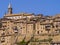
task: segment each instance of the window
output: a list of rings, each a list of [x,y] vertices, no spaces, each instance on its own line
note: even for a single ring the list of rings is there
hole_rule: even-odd
[[[46,30],[50,30],[51,28],[51,26],[50,25],[46,25],[45,28]]]
[[[51,45],[60,45],[60,43],[51,43]]]
[[[60,27],[60,22],[57,22],[56,24],[56,28]]]
[[[1,35],[4,36],[5,36],[5,35],[4,31]]]
[[[46,26],[45,28],[50,28],[50,26]]]
[[[59,30],[55,30],[56,33],[59,33],[60,31]]]
[[[16,25],[15,27],[14,25],[13,30],[18,30]]]
[[[22,29],[22,28],[23,27],[19,28]]]
[[[52,26],[48,25],[44,27],[46,28],[45,29],[49,34],[49,32],[51,28],[50,27]]]
[[[37,31],[37,34],[39,34],[39,31]]]
[[[23,28],[25,28],[24,26]]]
[[[58,27],[58,25],[55,26]]]
[[[51,27],[54,28],[54,26]]]
[[[42,30],[41,33],[43,32]]]
[[[2,40],[1,43],[5,42],[6,41]]]
[[[17,26],[14,26],[13,29],[15,33],[18,33],[18,29]]]

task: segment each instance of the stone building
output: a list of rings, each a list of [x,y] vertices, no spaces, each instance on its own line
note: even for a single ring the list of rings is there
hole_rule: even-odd
[[[54,16],[45,16],[42,14],[40,14],[36,15],[32,13],[33,14],[23,13],[17,14],[13,14],[12,9],[11,3],[10,5],[9,3],[8,9],[8,13],[4,15],[4,17],[0,19],[0,45],[15,45],[17,41],[18,42],[19,42],[23,40],[23,38],[26,42],[29,41],[33,36],[33,38],[28,45],[60,45],[60,14],[58,14]]]

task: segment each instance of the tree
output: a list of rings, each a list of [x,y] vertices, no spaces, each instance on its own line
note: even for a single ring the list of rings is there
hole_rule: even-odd
[[[27,45],[33,40],[34,36],[32,36],[30,40],[26,42],[25,43],[25,38],[20,42],[17,43],[17,45]]]

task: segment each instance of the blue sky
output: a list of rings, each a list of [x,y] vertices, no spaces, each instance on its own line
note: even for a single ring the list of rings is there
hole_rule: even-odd
[[[11,3],[12,4],[13,12],[14,13],[23,13],[21,12],[32,13],[38,14],[41,13],[39,14],[49,15],[53,15],[60,14],[60,0],[0,0],[0,18],[4,16],[5,12],[7,13],[8,8],[8,4]]]

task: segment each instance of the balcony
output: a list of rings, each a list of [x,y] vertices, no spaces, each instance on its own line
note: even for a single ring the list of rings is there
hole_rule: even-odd
[[[18,29],[17,26],[14,26],[13,29],[15,33],[18,33]]]
[[[45,25],[45,29],[49,34],[49,32],[51,28],[50,24],[49,26],[48,24],[46,27]]]

